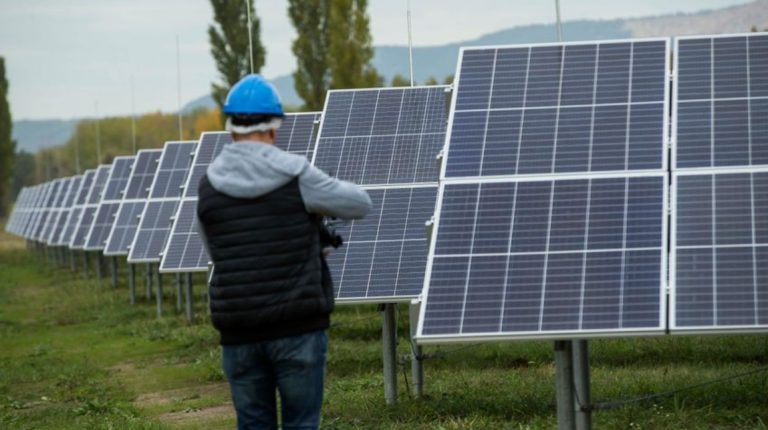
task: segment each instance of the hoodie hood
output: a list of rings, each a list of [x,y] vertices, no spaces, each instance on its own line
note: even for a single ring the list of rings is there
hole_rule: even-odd
[[[239,141],[225,146],[207,170],[208,179],[215,190],[236,198],[254,198],[264,195],[281,187],[300,175],[310,163],[304,156],[288,153],[271,144],[254,141]]]

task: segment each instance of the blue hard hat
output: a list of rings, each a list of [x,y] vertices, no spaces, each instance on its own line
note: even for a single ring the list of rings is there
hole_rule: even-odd
[[[275,88],[268,81],[258,74],[251,74],[246,76],[236,83],[229,92],[223,107],[223,113],[227,115],[269,115],[282,117],[284,114],[280,98]]]

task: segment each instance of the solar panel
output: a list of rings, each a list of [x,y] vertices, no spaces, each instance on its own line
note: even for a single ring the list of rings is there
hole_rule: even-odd
[[[444,145],[446,124],[445,103],[447,86],[432,86],[428,87],[387,88],[356,90],[329,90],[313,162],[315,166],[333,176],[362,185],[375,185],[425,183],[435,183],[438,175],[435,158]]]
[[[307,112],[305,113],[296,113],[286,114],[276,137],[275,145],[285,151],[296,154],[304,155],[310,160],[312,159],[316,142],[315,125],[320,119],[322,115],[320,112]]]
[[[436,159],[445,142],[447,87],[443,86],[413,87],[329,91],[314,156],[315,166],[339,178],[360,184],[368,191],[373,203],[372,212],[364,219],[351,222],[338,228],[346,243],[330,255],[327,262],[334,278],[336,299],[341,303],[409,301],[421,292],[426,264],[427,241],[424,224],[434,213],[438,175]]]
[[[132,201],[126,201],[122,202],[115,216],[115,220],[105,249],[104,254],[108,256],[127,255],[137,230],[141,216],[146,206],[146,201],[141,201],[136,200]]]
[[[147,202],[145,209],[141,216],[139,226],[132,244],[128,259],[129,263],[152,262],[156,262],[160,261],[160,256],[168,237],[169,232],[171,228],[171,221],[177,210],[179,203],[178,199],[171,200],[156,200]]]
[[[74,199],[72,207],[67,216],[63,230],[58,243],[63,246],[69,246],[79,223],[80,218],[82,214],[82,210],[88,194],[93,184],[93,180],[97,169],[91,169],[85,171]]]
[[[119,204],[125,191],[132,166],[135,160],[135,156],[121,156],[114,159],[110,173],[106,183],[104,187],[104,191],[95,216],[95,220],[90,229],[86,241],[84,249],[88,251],[104,250],[107,239],[114,223]]]
[[[5,228],[7,232],[18,236],[18,224],[20,219],[26,211],[30,188],[26,187],[22,187],[18,194],[11,214]]]
[[[66,197],[62,204],[58,221],[50,238],[50,246],[65,246],[67,242],[62,242],[62,237],[65,230],[70,213],[73,208],[75,199],[79,191],[83,176],[84,175],[78,175],[73,177]]]
[[[69,246],[72,249],[84,249],[92,224],[95,219],[95,214],[98,208],[102,192],[109,176],[111,165],[101,165],[97,168],[83,206],[83,210],[75,228]]]
[[[462,49],[458,65],[438,201],[417,337],[424,343],[492,339],[598,337],[637,334],[663,334],[666,323],[664,308],[667,184],[665,152],[668,108],[669,41],[663,38],[632,41],[589,42]]]
[[[676,75],[674,116],[676,141],[675,168],[700,168],[768,165],[768,35],[764,33],[742,35],[682,37],[676,39]]]
[[[129,178],[124,198],[127,199],[147,199],[153,179],[158,169],[159,159],[162,153],[162,149],[147,149],[138,151],[132,172]]]
[[[210,164],[218,155],[226,144],[231,143],[231,135],[227,132],[202,133],[195,156],[192,169],[185,188],[184,198],[175,216],[170,238],[164,251],[160,267],[160,272],[184,272],[207,271],[210,258],[207,253],[196,229],[196,212],[198,184]],[[315,138],[315,123],[319,118],[320,112],[286,114],[276,137],[275,145],[288,152],[303,155],[310,159],[313,153]]]
[[[55,200],[53,206],[53,211],[49,219],[49,223],[43,234],[43,241],[49,246],[53,246],[55,243],[55,237],[61,230],[61,224],[63,223],[62,216],[64,212],[64,201],[68,198],[73,183],[74,177],[62,178],[61,186],[58,195]]]
[[[665,168],[663,142],[658,139],[666,126],[665,113],[667,90],[668,40],[661,39],[640,41],[561,44],[463,49],[458,75],[461,84],[452,113],[447,162],[444,177],[466,177],[644,170]]]
[[[674,274],[671,313],[673,330],[744,330],[752,328],[767,328],[768,321],[768,168],[749,172],[711,173],[677,172],[675,178],[676,204],[673,240],[672,273]]]
[[[41,183],[32,187],[29,205],[27,212],[24,216],[19,227],[19,235],[28,240],[30,239],[28,233],[32,219],[38,211],[37,210],[37,203],[40,198],[41,190],[42,188]]]
[[[418,296],[422,288],[428,247],[424,223],[433,215],[437,193],[437,185],[426,186],[376,189],[367,190],[373,203],[372,211],[363,219],[350,222],[336,227],[337,232],[344,238],[344,245],[330,254],[328,260],[335,286],[337,300],[385,302],[397,301]]]
[[[673,149],[676,169],[673,176],[674,198],[670,268],[671,291],[670,326],[671,333],[765,330],[768,326],[768,178],[768,37],[765,32],[753,34],[683,37],[676,39],[676,62]]]
[[[198,145],[197,150],[195,151],[192,168],[184,190],[184,198],[197,198],[197,186],[200,180],[205,174],[208,167],[215,158],[221,151],[225,145],[232,142],[231,135],[229,132],[206,132],[201,135]]]
[[[165,145],[162,156],[159,160],[159,165],[152,183],[149,199],[170,198],[180,198],[183,194],[182,190],[190,167],[190,161],[192,157],[196,142],[169,142]]]
[[[150,188],[149,199],[142,213],[136,233],[132,240],[128,257],[128,263],[159,262],[171,228],[172,218],[176,212],[191,165],[193,155],[198,142],[190,141],[183,142],[167,142],[158,161],[158,168]]]
[[[136,159],[130,174],[124,197],[118,210],[105,247],[104,254],[108,256],[127,255],[136,233],[141,215],[146,205],[146,200],[149,194],[151,183],[159,165],[159,159],[163,150],[141,150],[136,154]]]
[[[41,213],[33,232],[33,240],[39,242],[43,242],[43,235],[49,225],[49,220],[53,211],[54,202],[58,195],[61,184],[60,178],[55,180],[51,181],[47,196],[41,208]]]

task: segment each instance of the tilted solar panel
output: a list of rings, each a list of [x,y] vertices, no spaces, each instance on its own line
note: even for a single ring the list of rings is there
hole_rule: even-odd
[[[179,204],[191,165],[197,142],[193,141],[167,142],[158,161],[158,168],[150,188],[149,198],[140,219],[136,233],[131,244],[128,259],[128,263],[145,263],[159,262],[172,225],[172,219]]]
[[[671,284],[670,329],[672,333],[699,332],[745,332],[768,329],[768,204],[768,33],[681,37],[676,39],[675,103],[673,113],[673,153],[675,158],[670,275]]]
[[[105,184],[103,194],[95,216],[95,221],[92,225],[87,236],[84,249],[88,251],[95,251],[105,249],[107,239],[114,223],[119,204],[125,191],[129,177],[135,158],[134,156],[119,156],[114,159],[107,182]]]
[[[136,233],[141,215],[146,205],[146,200],[149,194],[152,181],[159,166],[159,160],[162,150],[141,150],[137,153],[135,162],[130,173],[124,197],[115,216],[115,220],[108,237],[104,251],[105,255],[110,256],[127,255]]]
[[[446,86],[431,86],[427,87],[390,88],[329,91],[314,156],[314,165],[330,175],[362,185],[375,185],[425,183],[435,183],[438,176],[435,159],[444,144],[446,121]]]
[[[663,334],[667,322],[664,310],[667,185],[666,160],[669,62],[670,52],[668,39],[646,39],[630,41],[589,42],[461,49],[441,181],[417,338],[424,342],[616,336],[635,334]]]
[[[63,246],[69,246],[77,229],[79,222],[87,196],[93,184],[93,180],[96,173],[96,169],[91,169],[85,171],[79,188],[74,198],[72,209],[70,211],[65,222],[64,228],[59,239],[59,244]]]
[[[329,256],[328,262],[334,278],[336,299],[340,302],[389,302],[411,300],[421,292],[426,261],[426,231],[423,225],[434,213],[438,175],[436,157],[444,145],[447,119],[446,107],[447,87],[443,86],[411,87],[329,91],[314,156],[315,166],[334,176],[357,183],[367,190],[373,201],[373,212],[365,218],[340,229],[346,243]]]
[[[95,214],[98,208],[102,193],[107,181],[111,169],[111,165],[102,165],[97,168],[92,182],[83,206],[83,210],[74,230],[69,247],[72,249],[84,249],[92,224],[95,219]]]
[[[65,200],[62,204],[62,207],[58,222],[55,229],[50,238],[50,244],[53,246],[65,246],[68,242],[63,241],[63,237],[71,211],[74,209],[74,203],[81,186],[83,175],[78,175],[73,177],[68,194]]]

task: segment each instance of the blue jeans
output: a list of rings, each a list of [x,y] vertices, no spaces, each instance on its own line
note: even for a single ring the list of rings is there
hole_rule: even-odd
[[[291,429],[319,429],[327,346],[327,334],[322,330],[295,336],[241,345],[223,345],[223,369],[228,380],[237,415],[238,429],[277,429],[276,397],[275,391],[279,392],[281,403],[282,428],[286,430]]]

